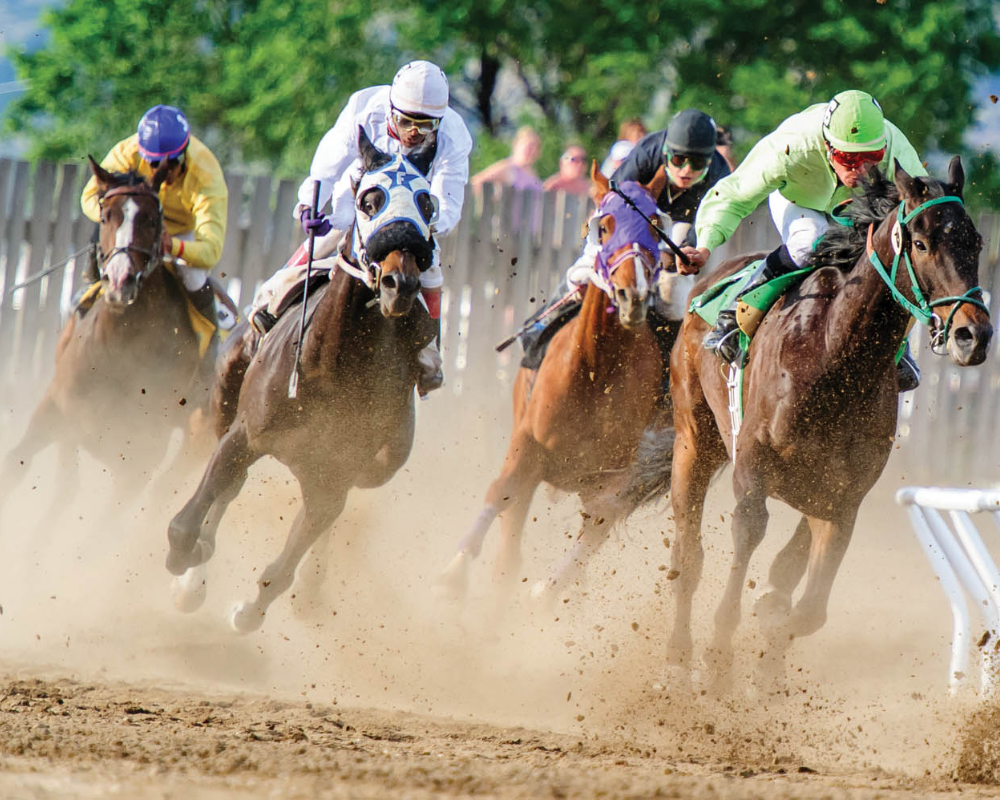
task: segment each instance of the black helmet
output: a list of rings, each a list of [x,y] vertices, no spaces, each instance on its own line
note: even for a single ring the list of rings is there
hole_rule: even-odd
[[[716,148],[717,127],[713,119],[705,113],[693,108],[689,108],[679,112],[669,122],[663,147],[665,156],[667,151],[672,154],[710,156]]]

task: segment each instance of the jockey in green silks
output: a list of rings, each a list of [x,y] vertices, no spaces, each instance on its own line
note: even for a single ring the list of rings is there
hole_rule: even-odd
[[[831,214],[837,205],[850,198],[852,190],[875,165],[887,173],[895,158],[910,175],[924,177],[927,173],[917,153],[901,131],[884,117],[880,106],[871,95],[858,89],[839,92],[829,103],[813,105],[783,121],[776,130],[759,141],[733,173],[719,182],[700,205],[696,218],[697,247],[685,249],[695,271],[705,264],[712,250],[727,241],[742,220],[767,197],[772,218],[784,244],[768,255],[742,294],[778,276],[806,266],[816,242],[832,223]],[[716,350],[727,362],[738,357],[738,330],[734,306],[721,312],[715,329],[705,337],[704,347]],[[900,391],[914,389],[919,383],[920,372],[907,349],[899,364]]]

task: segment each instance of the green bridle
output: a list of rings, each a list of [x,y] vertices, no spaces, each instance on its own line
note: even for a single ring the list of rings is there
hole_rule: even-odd
[[[981,298],[983,289],[978,286],[971,288],[961,296],[950,296],[928,301],[921,290],[912,266],[908,249],[903,247],[903,236],[906,224],[918,214],[932,206],[948,202],[964,203],[959,196],[943,196],[928,201],[918,206],[908,214],[904,214],[905,201],[901,201],[897,213],[897,220],[890,235],[895,253],[890,273],[886,271],[873,246],[869,247],[869,259],[876,271],[889,288],[895,300],[913,316],[933,329],[932,348],[936,352],[946,344],[951,323],[956,312],[963,303],[972,304],[989,315],[989,309]],[[901,255],[905,263],[916,303],[910,301],[895,285]],[[941,318],[931,309],[950,303],[954,304],[942,328],[935,328],[933,323]]]

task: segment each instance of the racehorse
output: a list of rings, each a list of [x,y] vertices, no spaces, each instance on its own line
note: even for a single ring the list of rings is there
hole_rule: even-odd
[[[52,505],[52,512],[65,507],[78,490],[77,447],[85,449],[102,462],[113,475],[112,493],[115,498],[134,498],[166,452],[173,427],[184,427],[197,403],[191,401],[199,360],[198,341],[190,323],[184,293],[163,266],[161,239],[163,219],[158,192],[169,168],[165,159],[148,182],[135,173],[108,173],[91,158],[90,163],[98,184],[101,210],[98,260],[102,292],[86,314],[73,313],[60,334],[55,353],[55,373],[20,442],[6,457],[0,482],[5,494],[22,478],[35,455],[53,442],[59,446],[59,474],[57,482],[63,502]]]
[[[429,226],[434,210],[427,180],[401,155],[390,156],[377,149],[359,127],[359,144],[364,171],[356,190],[356,223],[342,248],[329,281],[308,294],[309,320],[301,347],[301,379],[296,398],[288,391],[301,314],[285,313],[247,361],[255,334],[245,328],[224,355],[220,384],[228,397],[213,402],[216,431],[224,431],[196,492],[169,524],[167,570],[185,580],[178,590],[178,606],[193,611],[204,599],[203,565],[214,552],[216,531],[227,506],[239,494],[251,465],[266,454],[284,463],[299,481],[304,502],[278,558],[266,567],[259,580],[257,598],[236,606],[229,621],[237,632],[245,633],[258,629],[270,604],[293,583],[296,567],[309,548],[338,518],[351,487],[369,488],[385,484],[408,459],[415,428],[414,390],[417,374],[416,355],[436,335],[436,325],[417,298],[420,272],[430,266],[433,250]],[[360,268],[349,261],[352,237],[356,252],[368,254]],[[361,222],[374,230],[360,241]]]
[[[457,598],[465,594],[470,561],[479,555],[486,534],[496,516],[501,516],[502,536],[495,574],[499,587],[506,590],[517,577],[521,562],[520,539],[533,494],[541,481],[568,492],[578,493],[584,508],[584,522],[575,544],[547,581],[535,585],[533,594],[551,597],[579,573],[587,556],[603,542],[615,522],[633,509],[626,488],[640,439],[653,415],[661,387],[662,357],[645,318],[658,268],[657,238],[649,223],[610,190],[608,181],[593,163],[591,173],[597,198],[602,249],[587,285],[579,314],[554,335],[539,369],[519,368],[513,387],[514,428],[501,472],[489,487],[483,508],[452,561],[437,581],[437,588]],[[667,178],[661,168],[647,187],[628,181],[623,189],[649,218],[658,213],[655,201]]]
[[[740,619],[742,591],[752,553],[763,538],[768,518],[766,497],[779,498],[803,515],[793,536],[777,556],[769,571],[770,590],[757,600],[755,610],[768,641],[770,666],[777,667],[792,638],[809,635],[824,625],[832,583],[852,535],[859,506],[880,475],[891,452],[897,419],[898,390],[893,361],[913,316],[931,326],[935,351],[947,351],[958,366],[978,365],[984,361],[993,332],[977,281],[982,240],[961,200],[965,177],[958,156],[950,162],[948,182],[910,176],[896,163],[893,184],[876,174],[846,212],[854,226],[831,228],[817,248],[814,263],[822,265],[772,307],[752,339],[743,387],[744,416],[734,443],[726,380],[717,355],[701,347],[708,325],[696,314],[687,313],[670,364],[676,435],[671,490],[678,539],[673,550],[676,608],[668,659],[688,667],[692,649],[691,603],[704,564],[700,528],[706,491],[713,472],[731,458],[736,505],[732,525],[734,555],[707,660],[717,681],[727,682],[733,655],[732,638]],[[743,267],[752,257],[737,257],[694,286],[692,297],[708,289],[712,282]],[[794,606],[792,594],[805,574],[807,583]]]

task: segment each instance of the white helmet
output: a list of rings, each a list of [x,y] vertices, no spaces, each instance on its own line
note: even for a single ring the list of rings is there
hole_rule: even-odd
[[[396,74],[392,82],[389,97],[391,105],[402,112],[418,117],[442,118],[448,106],[449,90],[446,76],[438,66],[428,61],[418,60],[404,65]]]

